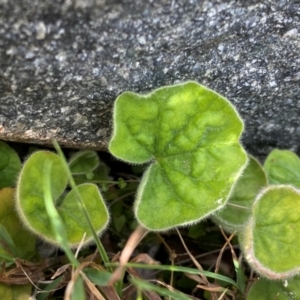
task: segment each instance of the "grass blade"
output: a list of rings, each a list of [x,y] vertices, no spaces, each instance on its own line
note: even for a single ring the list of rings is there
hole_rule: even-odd
[[[109,259],[105,250],[98,236],[93,227],[90,219],[77,187],[73,177],[67,163],[66,159],[63,154],[63,153],[56,140],[55,141],[54,139],[53,144],[58,154],[61,158],[64,164],[67,171],[68,176],[71,188],[72,188],[77,195],[78,201],[84,215],[88,223],[98,250],[102,259],[105,264],[109,264]],[[112,272],[112,270],[109,266],[109,271]]]
[[[201,274],[206,276],[210,278],[216,279],[227,283],[239,288],[238,284],[235,281],[228,277],[222,275],[207,271],[203,271],[196,269],[185,267],[178,266],[164,265],[151,265],[135,263],[128,263],[124,266],[128,267],[144,269],[148,269],[164,271],[182,272],[185,273],[201,275]],[[116,263],[111,263],[108,265],[113,266],[117,266],[120,264]]]
[[[51,193],[50,174],[51,168],[51,164],[47,161],[44,165],[44,173],[49,176],[45,176],[44,187],[44,195],[45,207],[50,220],[53,231],[55,233],[55,237],[57,241],[66,254],[70,262],[75,266],[79,266],[79,263],[75,257],[73,253],[69,247],[67,240],[67,233],[62,220],[57,211],[54,205]]]
[[[160,287],[150,283],[144,280],[138,279],[134,277],[131,277],[130,280],[137,288],[139,290],[146,290],[155,292],[161,295],[166,297],[170,297],[171,299],[182,300],[191,300],[191,298],[184,294],[176,290],[177,291],[172,291],[165,288]]]
[[[4,226],[0,224],[0,244],[4,244],[5,248],[7,248],[6,252],[8,250],[12,256],[17,257],[19,257],[19,252],[12,239],[10,235]]]

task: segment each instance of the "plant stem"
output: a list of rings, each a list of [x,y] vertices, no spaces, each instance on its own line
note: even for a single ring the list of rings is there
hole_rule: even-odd
[[[94,240],[96,244],[97,248],[104,263],[104,264],[108,264],[109,263],[109,259],[103,245],[98,237],[98,236],[94,229],[91,221],[87,212],[85,205],[77,188],[76,184],[69,168],[65,157],[61,149],[56,140],[55,141],[54,139],[53,144],[57,152],[62,159],[64,164],[67,171],[68,176],[71,188],[73,189],[77,196],[79,201],[79,203],[93,235]],[[109,265],[108,269],[111,273],[113,271],[111,267]]]

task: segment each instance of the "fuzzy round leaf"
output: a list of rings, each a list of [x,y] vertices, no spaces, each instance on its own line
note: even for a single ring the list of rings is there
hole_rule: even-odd
[[[44,151],[40,151],[35,153],[28,159],[23,168],[20,175],[17,191],[17,206],[19,214],[25,225],[31,230],[42,238],[53,244],[57,244],[54,234],[50,225],[50,220],[45,207],[43,186],[44,180],[44,167],[47,161],[51,163],[51,172],[50,177],[51,189],[51,193],[57,210],[64,223],[67,232],[68,242],[71,247],[76,247],[80,242],[85,232],[87,242],[92,239],[92,234],[85,217],[78,202],[79,201],[73,190],[66,195],[63,194],[67,184],[68,176],[62,160],[59,156],[51,152]],[[91,220],[94,230],[99,233],[106,227],[109,217],[107,209],[100,193],[96,185],[92,184],[83,184],[78,186],[78,190]]]
[[[284,150],[274,149],[268,156],[264,164],[264,168],[270,183],[273,184],[291,184],[296,187],[300,189],[300,160],[298,156],[294,153],[288,150]]]
[[[300,256],[299,252],[300,244],[300,195],[299,191],[290,186],[279,186],[267,187],[257,198],[253,206],[252,217],[244,231],[240,236],[240,243],[246,259],[253,268],[256,271],[263,276],[272,279],[286,279],[300,272]]]
[[[242,230],[249,219],[251,215],[252,211],[252,206],[257,195],[261,189],[267,185],[267,180],[266,175],[263,170],[261,166],[254,158],[250,156],[249,161],[241,176],[237,181],[234,187],[233,191],[228,200],[224,208],[214,214],[213,218],[216,222],[220,224],[227,230],[232,232]]]
[[[200,220],[224,205],[231,191],[233,185],[247,162],[247,157],[239,142],[243,128],[243,124],[235,109],[226,99],[214,92],[194,82],[188,82],[182,84],[160,88],[147,95],[142,95],[126,92],[119,96],[115,103],[114,114],[113,134],[109,146],[111,153],[122,160],[133,163],[139,163],[152,162],[142,179],[135,203],[135,214],[140,223],[145,227],[152,230],[165,230],[176,226],[193,223]]]

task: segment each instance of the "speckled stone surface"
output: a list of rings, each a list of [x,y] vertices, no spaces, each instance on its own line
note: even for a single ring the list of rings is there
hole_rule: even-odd
[[[49,144],[54,137],[64,146],[83,148],[106,149],[111,130],[111,113],[113,101],[123,91],[147,92],[163,85],[172,84],[191,79],[208,86],[225,96],[236,105],[246,124],[243,142],[246,148],[255,155],[264,156],[274,147],[287,148],[300,152],[300,2],[295,0],[230,1],[210,0],[196,1],[156,0],[58,0],[54,1],[38,0],[0,0],[0,139]]]

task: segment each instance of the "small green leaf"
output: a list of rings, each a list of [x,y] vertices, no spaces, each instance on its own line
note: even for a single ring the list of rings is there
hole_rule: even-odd
[[[84,284],[83,280],[81,276],[79,276],[76,280],[74,284],[74,288],[71,295],[71,300],[81,300],[86,299],[85,294]]]
[[[85,274],[89,279],[92,282],[96,285],[101,286],[106,286],[108,282],[111,278],[111,273],[105,271],[99,270],[92,268],[85,268],[83,271]]]
[[[257,198],[253,206],[253,214],[244,232],[242,232],[239,238],[244,255],[251,267],[263,276],[272,279],[285,279],[300,273],[300,195],[299,191],[290,186],[279,186],[267,187]]]
[[[19,158],[16,152],[4,142],[0,141],[0,189],[4,187],[10,187],[14,186],[16,182],[17,176],[21,168],[21,163]]]
[[[88,182],[100,184],[101,184],[103,180],[104,182],[109,181],[111,180],[108,175],[110,170],[109,168],[104,162],[100,161],[99,162],[99,166],[98,164],[97,168],[90,172],[88,172],[84,174],[79,174],[73,175],[76,184],[79,184]]]
[[[295,300],[300,299],[300,280],[299,275],[291,279],[280,281],[272,281],[262,278],[261,278],[253,284],[248,294],[247,299],[248,300]]]
[[[125,188],[121,189],[109,188],[109,186],[107,185],[101,186],[101,188],[106,187],[108,188],[102,191],[105,191],[105,198],[109,201],[113,201],[119,198],[123,199],[123,197],[127,197],[133,195],[133,197],[136,193],[138,187],[139,181],[137,180],[138,181],[128,182]]]
[[[282,150],[274,149],[268,156],[264,164],[264,168],[270,183],[273,184],[291,184],[300,189],[300,160],[296,154],[288,150]]]
[[[104,193],[105,192],[109,190],[108,184],[104,183],[102,184],[101,185],[101,189]]]
[[[190,238],[197,239],[206,234],[206,228],[204,224],[205,223],[199,223],[190,227],[188,231],[188,235]]]
[[[1,227],[4,226],[5,230],[1,230],[0,245],[0,256],[7,255],[25,259],[30,259],[36,251],[35,242],[36,244],[36,237],[23,227],[23,226],[15,210],[15,190],[11,188],[4,188],[0,190],[0,221]],[[10,236],[5,238],[5,231]]]
[[[90,172],[86,173],[86,176],[87,180],[92,180],[94,177],[94,173],[93,172]]]
[[[121,189],[125,188],[127,185],[127,184],[124,180],[123,178],[118,178],[118,187]]]
[[[95,169],[96,169],[99,164],[99,158],[97,152],[93,151],[89,151],[88,150],[84,151],[80,151],[73,155],[69,162],[69,167],[71,171],[72,174],[87,174],[91,172]]]
[[[86,243],[92,239],[92,233],[84,214],[80,207],[76,193],[72,190],[64,197],[63,192],[67,185],[67,173],[62,160],[59,156],[51,152],[44,151],[40,151],[33,154],[26,162],[20,174],[19,182],[17,190],[17,206],[19,214],[25,225],[31,230],[42,238],[57,245],[56,237],[52,229],[49,217],[46,210],[44,199],[44,176],[46,176],[44,166],[51,162],[50,182],[51,186],[51,194],[57,210],[67,230],[68,242],[71,247],[76,247],[80,242],[86,232]],[[99,233],[106,227],[109,217],[107,209],[101,194],[96,185],[92,184],[83,184],[78,186],[79,193],[85,205],[95,231]]]
[[[135,204],[135,213],[138,220],[144,227],[153,230],[165,230],[179,225],[192,224],[204,218],[225,204],[234,183],[242,171],[247,161],[247,156],[239,142],[243,127],[243,123],[235,109],[226,99],[214,92],[194,82],[187,82],[182,84],[160,88],[147,95],[142,95],[126,92],[119,96],[115,103],[114,114],[113,134],[109,146],[110,153],[127,162],[141,164],[148,162],[150,165],[144,174],[139,187]]]
[[[113,223],[115,227],[117,232],[120,233],[122,230],[127,221],[127,220],[124,214],[118,215],[114,214],[113,217]]]
[[[1,283],[0,284],[0,293],[1,299],[10,300],[27,300],[31,298],[31,288],[32,290],[31,284],[21,285],[8,285]]]
[[[265,174],[261,166],[254,158],[250,156],[248,164],[243,172],[243,173],[236,183],[233,191],[225,207],[221,210],[215,213],[213,217],[214,221],[220,224],[227,230],[232,232],[237,231],[243,230],[244,226],[248,220],[251,215],[251,209],[256,196],[261,189],[267,185],[267,179]]]

